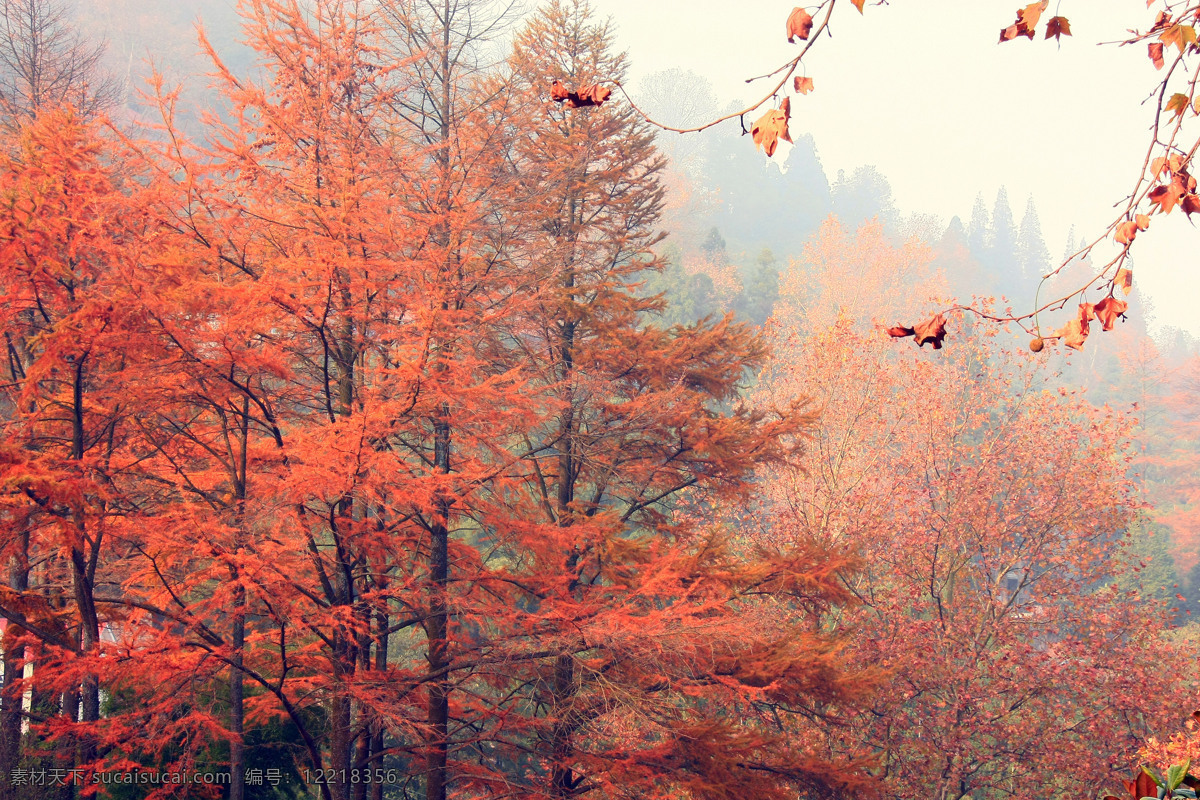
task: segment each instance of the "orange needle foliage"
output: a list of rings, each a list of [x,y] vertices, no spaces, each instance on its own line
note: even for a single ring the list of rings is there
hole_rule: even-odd
[[[125,186],[111,165],[112,148],[99,142],[96,131],[68,109],[48,111],[27,127],[0,162],[0,291],[6,299],[0,311],[7,349],[3,455],[3,553],[11,562],[9,591],[5,599],[5,687],[19,697],[15,677],[23,652],[40,672],[41,697],[56,697],[58,709],[44,717],[53,734],[81,719],[83,730],[65,734],[62,751],[73,765],[86,766],[96,755],[93,727],[100,715],[100,689],[96,672],[87,662],[99,647],[104,615],[96,603],[97,568],[123,534],[128,505],[114,481],[125,446],[122,423],[135,401],[129,392],[146,339],[138,313],[129,303],[138,263],[153,246],[146,237],[153,229],[138,201],[138,186]],[[120,574],[120,567],[106,574],[109,580]]]
[[[323,800],[383,800],[383,783],[405,783],[428,800],[456,797],[714,799],[860,796],[880,787],[901,797],[1034,792],[1054,773],[1064,791],[1130,753],[1167,712],[1149,700],[1184,684],[1152,633],[1162,610],[1117,587],[1131,499],[1123,454],[1127,420],[1042,389],[1036,368],[958,325],[937,362],[904,358],[847,319],[914,314],[923,246],[890,247],[878,225],[850,236],[831,221],[783,282],[775,362],[763,334],[728,317],[668,328],[656,322],[664,301],[645,292],[665,194],[650,126],[601,85],[623,79],[624,61],[583,2],[551,1],[517,35],[503,71],[467,75],[475,18],[421,13],[412,4],[243,0],[246,36],[264,66],[257,81],[236,77],[202,39],[230,112],[193,141],[175,120],[176,93],[155,87],[162,126],[144,140],[103,133],[60,108],[35,119],[0,159],[0,285],[7,362],[0,455],[0,554],[7,558],[0,767],[32,762],[81,773],[229,768],[231,800],[245,800],[256,739],[265,738],[290,781],[314,783]],[[1079,310],[1078,341],[1091,320],[1108,329],[1127,306],[1111,296]],[[766,150],[788,137],[789,99],[756,132]],[[901,332],[940,348],[947,328],[941,315]],[[792,27],[808,46],[827,26],[797,9]],[[1177,185],[1181,205],[1192,189],[1183,162],[1160,165]],[[1030,33],[1044,5],[1033,3],[1017,19]],[[1136,216],[1118,232],[1128,245],[1143,227]]]
[[[662,303],[641,293],[663,197],[651,134],[628,107],[547,100],[545,85],[589,86],[620,70],[606,35],[580,4],[552,4],[517,38],[507,93],[482,84],[421,82],[425,45],[397,53],[396,34],[416,30],[404,7],[254,0],[242,4],[247,37],[266,65],[261,83],[237,79],[206,46],[233,113],[199,146],[178,131],[173,93],[158,90],[163,129],[151,141],[125,141],[138,182],[121,186],[93,131],[55,116],[32,127],[27,161],[6,165],[3,216],[12,383],[4,485],[7,555],[45,562],[30,592],[0,595],[0,611],[19,632],[6,640],[7,710],[25,691],[85,696],[83,713],[36,720],[84,770],[183,769],[209,758],[244,776],[251,733],[276,725],[291,731],[289,774],[317,776],[323,800],[364,799],[367,789],[349,776],[386,763],[433,798],[488,795],[722,797],[747,790],[764,799],[862,785],[857,753],[837,757],[782,716],[831,715],[866,696],[879,676],[872,668],[843,669],[842,642],[815,625],[820,611],[850,601],[841,578],[856,562],[834,547],[742,552],[702,509],[747,498],[759,466],[787,463],[811,418],[795,403],[767,412],[738,401],[745,377],[767,358],[761,336],[729,319],[667,330],[648,321]],[[786,627],[753,628],[769,607],[786,612]],[[22,642],[35,672],[18,681]],[[99,688],[114,700],[99,714]]]

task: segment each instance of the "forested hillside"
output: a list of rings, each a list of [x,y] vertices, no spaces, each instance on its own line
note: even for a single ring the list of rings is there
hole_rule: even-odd
[[[1194,745],[1178,737],[1200,689],[1190,663],[1200,612],[1200,521],[1194,459],[1200,454],[1200,351],[1185,333],[1151,329],[1152,309],[1133,293],[1126,321],[1079,353],[1060,344],[1035,353],[1007,327],[963,316],[943,347],[917,349],[884,328],[959,297],[997,310],[1094,275],[1083,257],[1043,285],[1053,265],[1034,202],[988,186],[964,223],[897,207],[885,176],[871,166],[827,177],[813,137],[798,136],[787,157],[767,162],[731,124],[688,139],[661,130],[603,85],[623,85],[630,66],[609,25],[582,0],[551,0],[525,13],[484,2],[242,0],[239,4],[0,0],[0,295],[6,355],[0,406],[0,651],[0,798],[320,798],[324,800],[487,798],[981,798],[1103,796],[1145,761],[1190,757]],[[721,105],[699,77],[673,72],[641,82],[641,107],[682,124],[721,114]]]

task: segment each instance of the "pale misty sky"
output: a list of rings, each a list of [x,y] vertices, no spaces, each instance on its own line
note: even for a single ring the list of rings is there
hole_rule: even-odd
[[[847,2],[835,13],[832,40],[820,41],[805,60],[816,91],[793,99],[792,134],[812,133],[825,173],[832,183],[838,171],[872,163],[888,178],[901,213],[922,212],[968,220],[977,194],[982,193],[990,211],[999,187],[1004,184],[1017,222],[1032,194],[1052,259],[1064,253],[1070,227],[1090,239],[1099,235],[1133,186],[1147,146],[1152,107],[1141,104],[1159,79],[1142,46],[1120,48],[1096,43],[1122,38],[1126,28],[1148,28],[1153,14],[1141,0],[1059,0],[1056,11],[1070,19],[1074,37],[1063,37],[1061,47],[1040,38],[997,45],[999,30],[1013,21],[1020,0],[896,0],[889,6],[867,6],[861,18]],[[770,88],[763,80],[747,86],[743,79],[767,72],[798,52],[782,33],[792,3],[754,0],[736,10],[725,0],[592,0],[594,11],[615,21],[618,45],[631,56],[630,85],[635,97],[639,78],[675,67],[709,79],[721,105]],[[1135,287],[1154,303],[1154,329],[1169,324],[1200,336],[1200,320],[1189,307],[1200,292],[1200,234],[1179,211],[1156,217],[1133,247]],[[1111,242],[1093,256],[1106,261],[1117,251]]]

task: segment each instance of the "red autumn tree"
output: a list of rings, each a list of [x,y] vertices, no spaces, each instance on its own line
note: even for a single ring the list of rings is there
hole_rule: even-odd
[[[160,415],[144,465],[147,480],[171,486],[156,496],[156,525],[141,566],[114,601],[136,609],[121,645],[147,668],[178,648],[191,655],[157,666],[170,676],[228,674],[232,704],[227,733],[215,725],[205,734],[229,739],[232,764],[236,765],[243,726],[283,716],[300,732],[307,768],[330,798],[363,797],[369,781],[354,779],[387,763],[408,778],[423,771],[429,796],[445,791],[449,697],[457,682],[470,682],[476,653],[452,663],[457,615],[471,611],[481,557],[462,533],[480,513],[473,504],[505,469],[498,449],[514,419],[526,419],[519,380],[497,332],[530,288],[503,253],[509,230],[494,224],[499,198],[483,113],[458,115],[421,77],[385,64],[397,19],[333,1],[307,10],[294,3],[246,3],[247,35],[267,60],[269,80],[261,89],[216,66],[241,123],[221,130],[217,148],[195,154],[172,127],[172,96],[161,98],[170,137],[151,160],[160,169],[165,218],[181,251],[144,295],[148,313],[172,360],[162,370]],[[443,110],[445,123],[413,129],[403,111],[414,97],[432,104],[427,123]],[[144,707],[141,725],[158,725],[169,716],[171,697],[164,692]],[[129,673],[128,692],[146,695]],[[200,530],[203,547],[187,546]]]
[[[772,512],[761,536],[776,544],[810,541],[853,543],[867,564],[847,586],[863,603],[829,622],[855,632],[854,659],[894,669],[891,687],[842,739],[846,746],[868,744],[881,758],[879,777],[897,795],[946,798],[1036,791],[1053,774],[1061,792],[1093,787],[1098,776],[1123,777],[1148,732],[1174,729],[1175,701],[1190,679],[1164,659],[1165,608],[1114,583],[1135,566],[1123,553],[1123,535],[1138,506],[1128,476],[1130,419],[1090,406],[1075,392],[1053,390],[1030,356],[1004,352],[988,332],[962,334],[933,360],[899,355],[882,334],[843,317],[825,330],[787,341],[764,384],[763,396],[776,403],[798,394],[812,397],[823,413],[800,469],[771,472],[767,485]]]
[[[228,738],[233,772],[241,778],[244,728],[282,716],[297,729],[310,773],[319,776],[324,797],[350,798],[349,769],[367,768],[373,734],[387,717],[412,725],[421,681],[407,674],[392,679],[409,688],[381,706],[389,635],[421,621],[420,571],[404,553],[420,548],[405,526],[434,493],[409,466],[388,447],[389,435],[419,432],[446,388],[429,375],[431,302],[440,287],[423,285],[416,254],[428,240],[429,223],[413,214],[393,213],[392,199],[418,190],[407,178],[420,156],[379,140],[395,95],[390,70],[380,62],[381,31],[349,3],[321,3],[307,10],[294,3],[245,3],[246,34],[268,63],[264,86],[238,80],[210,51],[240,123],[220,130],[216,147],[195,153],[173,127],[171,95],[162,100],[169,137],[150,161],[160,170],[163,224],[174,228],[176,253],[143,294],[147,315],[168,356],[157,377],[159,414],[145,436],[149,454],[140,462],[147,489],[158,487],[144,511],[157,521],[137,543],[142,560],[113,602],[132,608],[120,645],[125,656],[161,673],[163,691],[117,724],[150,726],[159,742],[171,739],[172,680],[184,675],[229,682],[229,719],[219,721],[220,702],[200,703],[213,721],[204,737]],[[120,684],[135,697],[148,694],[133,672]],[[393,627],[389,615],[398,608],[418,618]]]
[[[151,228],[136,191],[121,180],[111,147],[69,108],[46,110],[21,130],[19,144],[3,158],[0,245],[4,250],[3,292],[7,300],[2,311],[7,351],[4,426],[3,552],[10,565],[9,586],[0,602],[0,613],[8,623],[4,640],[3,753],[8,776],[16,765],[23,693],[28,690],[57,710],[36,709],[33,719],[75,750],[59,750],[67,766],[85,766],[96,756],[96,739],[77,730],[76,720],[85,728],[100,718],[100,683],[90,660],[97,652],[106,615],[98,606],[96,588],[110,548],[122,539],[128,507],[116,484],[137,401],[130,382],[145,339],[130,299],[130,280],[153,243],[143,238]],[[22,668],[33,670],[33,685],[18,681]]]
[[[728,319],[666,330],[652,323],[662,301],[640,294],[639,273],[651,267],[661,195],[650,133],[629,109],[607,104],[571,108],[543,95],[545,85],[587,86],[602,74],[619,74],[624,60],[610,52],[610,33],[583,2],[552,2],[516,37],[510,90],[526,104],[510,120],[513,177],[524,191],[525,269],[535,291],[510,324],[510,362],[526,376],[527,403],[539,413],[508,445],[515,458],[476,534],[489,545],[490,588],[511,610],[486,618],[476,609],[470,651],[487,647],[496,660],[452,709],[464,730],[454,748],[463,792],[491,795],[516,791],[527,797],[726,797],[745,790],[767,798],[833,792],[857,777],[778,719],[823,703],[833,708],[860,696],[871,683],[871,670],[842,671],[837,644],[812,625],[816,611],[847,599],[835,578],[851,564],[845,556],[814,547],[748,557],[726,544],[727,533],[705,518],[703,509],[747,498],[755,466],[785,461],[807,418],[794,405],[777,414],[753,410],[736,401],[743,376],[766,356],[761,339]],[[794,609],[794,623],[779,631],[749,627],[759,607],[772,602]],[[490,722],[469,717],[481,701],[492,705]]]

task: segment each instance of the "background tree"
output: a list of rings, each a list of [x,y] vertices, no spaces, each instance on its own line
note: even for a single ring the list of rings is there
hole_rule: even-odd
[[[31,119],[44,109],[68,103],[85,117],[90,117],[114,105],[119,99],[120,85],[104,73],[102,65],[105,48],[104,42],[89,42],[76,28],[73,18],[73,4],[68,0],[3,0],[0,4],[0,109],[10,125]]]
[[[896,225],[898,214],[892,196],[892,191],[885,177],[873,166],[858,167],[848,176],[841,170],[831,188],[832,210],[835,215],[850,227],[854,228],[864,223],[877,219],[885,226],[890,227]]]
[[[1023,297],[1035,289],[1041,278],[1050,268],[1050,256],[1042,236],[1041,229],[1035,205],[1032,197],[1030,197],[1020,223],[1016,246],[1018,263],[1021,279],[1019,296]]]
[[[854,542],[868,565],[848,583],[863,605],[840,613],[829,622],[861,635],[854,657],[895,668],[892,689],[844,742],[869,742],[882,759],[880,777],[896,795],[948,798],[1018,794],[1058,774],[1061,791],[1071,791],[1075,775],[1090,787],[1099,773],[1115,781],[1149,732],[1171,727],[1175,698],[1193,690],[1188,675],[1161,666],[1167,604],[1128,592],[1123,535],[1139,503],[1127,473],[1130,420],[1085,404],[1076,392],[1057,392],[1028,356],[1003,352],[987,330],[969,332],[933,362],[897,355],[882,336],[846,315],[805,338],[784,339],[779,360],[759,388],[774,403],[799,394],[813,397],[823,411],[800,469],[775,471],[766,479],[773,523],[762,535],[777,543],[808,540]],[[834,259],[815,265],[833,282],[863,283]],[[796,319],[785,304],[780,320]]]
[[[1022,287],[1021,266],[1018,259],[1017,232],[1006,189],[1002,186],[998,189],[996,199],[990,217],[990,225],[987,237],[987,248],[982,261],[997,278],[1000,294],[1015,300]]]
[[[512,21],[513,4],[427,0],[419,2],[386,2],[379,7],[391,51],[408,63],[395,103],[403,136],[423,149],[432,180],[402,202],[430,218],[431,253],[438,259],[427,293],[435,301],[431,369],[435,377],[453,373],[450,365],[461,353],[467,360],[480,357],[478,314],[491,315],[500,311],[489,303],[507,303],[513,311],[513,296],[483,291],[505,269],[514,232],[508,206],[512,192],[502,176],[502,119],[514,110],[504,88],[487,82],[490,49]],[[443,490],[436,513],[414,515],[429,538],[429,616],[421,623],[427,637],[428,689],[425,795],[430,800],[445,798],[454,775],[450,766],[451,726],[473,723],[454,718],[451,691],[470,679],[470,669],[456,675],[457,660],[452,650],[460,627],[454,616],[458,606],[450,600],[450,586],[462,562],[470,572],[478,568],[474,557],[451,556],[456,519],[470,529],[475,525],[468,507]],[[449,391],[431,418],[433,469],[447,482],[471,458],[473,431],[456,434],[456,426],[468,420],[451,409],[462,405],[459,397]],[[497,373],[510,366],[503,356],[492,365]]]

